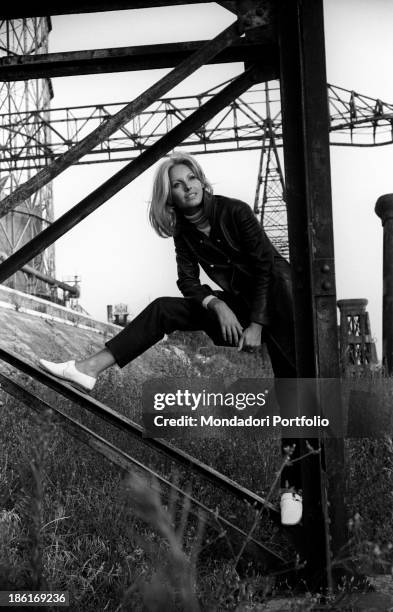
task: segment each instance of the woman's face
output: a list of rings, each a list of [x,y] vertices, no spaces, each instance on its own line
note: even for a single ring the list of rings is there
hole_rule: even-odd
[[[184,164],[177,164],[170,169],[169,174],[172,202],[175,207],[185,212],[201,204],[203,199],[203,187],[201,182],[190,168]]]

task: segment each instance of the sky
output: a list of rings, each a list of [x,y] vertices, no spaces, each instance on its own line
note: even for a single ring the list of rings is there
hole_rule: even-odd
[[[157,237],[148,222],[147,213],[154,167],[125,188],[56,243],[57,278],[69,278],[76,274],[82,278],[81,305],[94,317],[106,320],[106,304],[127,303],[133,316],[150,301],[161,295],[178,295],[175,259],[172,240]],[[337,291],[337,298],[368,298],[372,334],[376,337],[380,357],[382,297],[382,226],[374,211],[375,200],[382,194],[392,192],[393,145],[377,148],[331,147],[331,160]],[[393,103],[393,80],[389,78],[393,57],[393,3],[389,0],[325,0],[327,82]],[[203,39],[212,38],[233,21],[233,15],[214,3],[200,5],[53,17],[50,44],[50,52]],[[168,71],[153,70],[137,72],[56,78],[52,80],[54,91],[53,107],[131,100]],[[198,158],[217,193],[241,199],[253,205],[259,157],[256,151],[203,155]],[[54,180],[54,198],[55,218],[62,214],[119,169],[122,165],[112,163],[73,167]],[[242,64],[205,66],[170,93],[183,95],[201,92],[241,72]]]

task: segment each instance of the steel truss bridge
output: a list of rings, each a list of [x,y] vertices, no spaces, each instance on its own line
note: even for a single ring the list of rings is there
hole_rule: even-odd
[[[180,146],[195,154],[257,150],[261,151],[254,205],[254,209],[276,246],[287,256],[288,250],[285,191],[281,160],[278,151],[283,143],[279,84],[275,81],[268,84],[254,86],[186,139]],[[4,113],[0,113],[0,164],[11,172],[44,168],[125,106],[127,102],[119,102]],[[164,97],[155,101],[147,110],[140,113],[75,163],[79,165],[130,161],[159,140],[225,86],[226,82],[207,91],[189,96]],[[328,84],[327,88],[330,110],[330,145],[365,147],[386,145],[393,142],[393,105],[346,89]]]

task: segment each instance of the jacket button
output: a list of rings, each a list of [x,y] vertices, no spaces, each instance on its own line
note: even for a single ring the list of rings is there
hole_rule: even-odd
[[[213,268],[215,267],[214,264],[210,264],[210,267]]]

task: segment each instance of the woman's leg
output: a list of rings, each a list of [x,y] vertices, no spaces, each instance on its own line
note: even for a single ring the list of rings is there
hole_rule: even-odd
[[[105,348],[86,359],[58,364],[41,359],[40,364],[45,370],[58,377],[78,385],[85,390],[91,390],[94,386],[97,376],[109,367],[116,363],[121,367],[123,367],[168,334],[176,330],[187,331],[204,330],[215,342],[219,336],[220,332],[215,315],[195,302],[184,298],[164,297],[155,300],[150,304],[117,335],[106,343]]]
[[[40,359],[40,365],[51,374],[79,386],[86,391],[92,390],[99,374],[116,363],[122,367],[140,355],[169,333],[176,330],[187,331],[203,330],[215,341],[220,331],[215,315],[195,302],[184,298],[164,297],[155,300],[150,304],[117,335],[107,342],[104,349],[85,359],[75,362],[55,363]]]
[[[106,347],[98,352],[91,356],[82,360],[75,362],[75,367],[81,372],[85,374],[94,378],[97,378],[99,374],[116,363],[115,359],[110,351]]]
[[[76,369],[95,378],[106,369],[117,363],[121,368],[152,346],[167,334],[177,330],[186,331],[205,330],[211,337],[219,331],[213,314],[194,302],[183,298],[163,297],[155,300],[150,304],[118,334],[106,343],[106,347],[88,358],[75,362]]]
[[[219,331],[215,315],[192,300],[173,297],[163,297],[155,300],[151,303],[117,335],[106,343],[106,348],[113,357],[115,363],[122,367],[140,355],[168,334],[174,331],[192,331],[203,330],[213,338]],[[109,357],[104,354],[101,358],[104,365]]]

